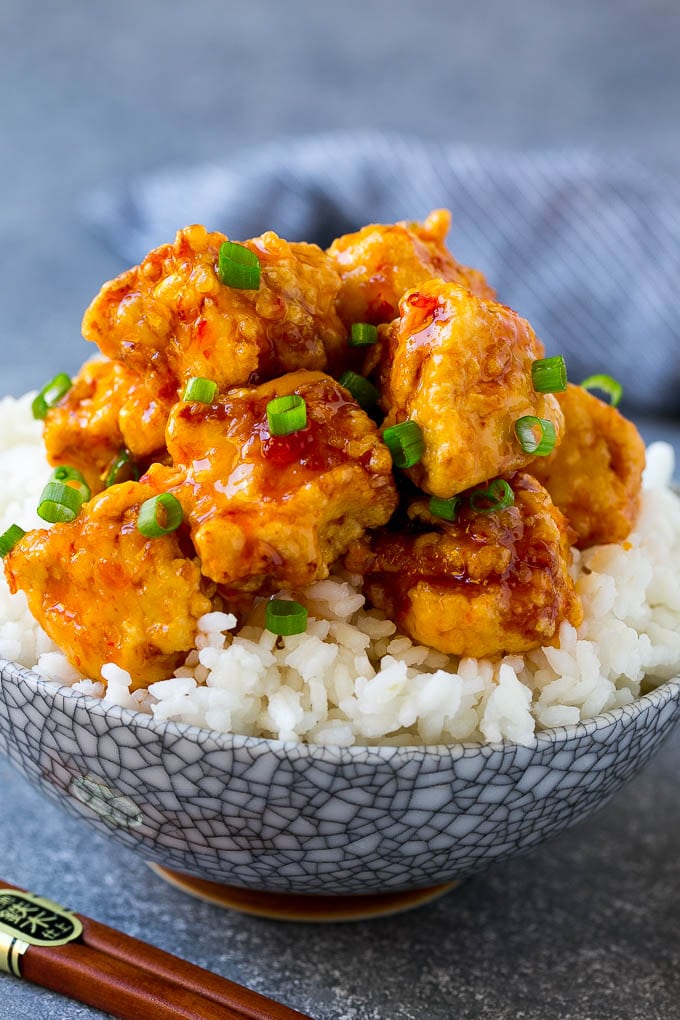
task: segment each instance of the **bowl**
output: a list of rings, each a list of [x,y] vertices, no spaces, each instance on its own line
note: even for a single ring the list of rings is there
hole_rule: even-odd
[[[680,717],[680,676],[670,680],[632,703],[579,724],[542,731],[529,747],[510,743],[431,746],[335,748],[218,733],[183,724],[157,722],[152,717],[78,695],[14,663],[0,659],[0,749],[33,784],[71,813],[139,853],[167,877],[191,891],[230,905],[271,916],[364,916],[424,901],[454,883],[497,862],[521,854],[593,813],[649,760]],[[320,896],[326,905],[315,910],[291,905],[301,895],[308,906]],[[344,906],[333,911],[328,905],[332,896]]]

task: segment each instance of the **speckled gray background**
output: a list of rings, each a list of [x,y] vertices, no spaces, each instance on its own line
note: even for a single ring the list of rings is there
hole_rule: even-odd
[[[43,800],[1,762],[3,877],[56,898],[61,902],[306,1011],[317,1020],[619,1020],[675,1020],[680,993],[678,917],[680,902],[678,776],[680,769],[680,742],[675,738],[648,769],[595,818],[530,855],[472,879],[437,902],[405,915],[375,921],[333,926],[274,923],[221,911],[164,885],[133,852],[117,847]],[[1,976],[0,1017],[16,1020],[73,1020],[101,1015]]]
[[[78,218],[84,193],[160,167],[216,159],[270,138],[334,128],[371,127],[394,129],[465,143],[529,148],[596,144],[608,152],[627,151],[665,168],[680,169],[680,61],[680,5],[674,0],[534,0],[464,3],[460,0],[347,0],[341,5],[299,0],[221,0],[124,0],[106,5],[85,0],[0,0],[0,352],[0,393],[24,391],[62,368],[74,370],[89,348],[78,338],[81,312],[101,282],[121,268]],[[40,798],[4,762],[0,763],[0,875],[305,1010],[320,1020],[676,1020],[680,998],[680,805],[680,738],[676,735],[643,775],[594,819],[515,863],[500,865],[435,904],[399,918],[337,927],[283,925],[221,912],[165,886],[134,854],[111,844]],[[99,1014],[0,976],[1,1020],[82,1020]],[[666,423],[651,423],[647,435],[665,434]]]

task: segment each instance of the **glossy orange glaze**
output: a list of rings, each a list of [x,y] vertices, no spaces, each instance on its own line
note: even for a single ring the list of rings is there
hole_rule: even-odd
[[[170,676],[194,644],[197,619],[212,608],[211,600],[203,593],[200,565],[193,555],[187,556],[182,531],[152,539],[144,537],[136,527],[140,504],[155,493],[150,486],[128,481],[111,487],[84,506],[75,521],[28,533],[5,559],[5,569],[11,591],[24,590],[32,613],[71,661],[84,675],[98,680],[103,663],[113,662],[130,672],[136,688]]]
[[[530,372],[533,361],[543,356],[544,349],[528,322],[506,306],[476,296],[456,284],[434,280],[406,293],[400,303],[400,319],[381,329],[384,340],[380,374],[385,427],[410,419],[416,422],[423,432],[425,451],[421,461],[408,470],[409,477],[426,492],[446,498],[490,478],[526,467],[536,458],[522,450],[514,431],[515,420],[529,414],[552,421],[559,443],[563,429],[563,417],[554,395],[535,393]]]
[[[565,441],[550,457],[536,460],[530,469],[547,489],[555,503],[568,518],[578,538],[576,543],[581,549],[596,544],[622,541],[629,534],[639,508],[642,474],[645,463],[645,447],[638,430],[613,407],[594,396],[579,386],[570,385],[565,392],[557,395],[565,420]]]
[[[390,454],[380,439],[375,425],[334,379],[317,372],[297,372],[252,388],[234,389],[211,404],[177,403],[170,417],[167,433],[168,450],[176,467],[171,469],[152,468],[147,477],[151,485],[170,488],[183,503],[204,575],[225,586],[303,585],[328,575],[330,564],[368,527],[387,522],[397,504]],[[267,423],[266,406],[273,397],[297,392],[307,403],[307,427],[289,436],[272,436]]]
[[[345,560],[348,569],[364,574],[364,588],[371,605],[381,609],[416,641],[451,654],[483,657],[523,651],[552,642],[563,619],[578,625],[583,613],[568,572],[570,558],[568,522],[552,503],[547,492],[531,476],[522,473],[510,478],[516,503],[501,512],[481,514],[464,502],[455,523],[432,517],[425,501],[417,501],[409,507],[410,526],[382,528],[353,546]]]

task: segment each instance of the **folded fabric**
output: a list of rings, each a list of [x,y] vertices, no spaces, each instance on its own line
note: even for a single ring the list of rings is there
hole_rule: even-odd
[[[368,223],[423,218],[433,207],[449,207],[454,217],[449,246],[459,260],[482,269],[502,300],[530,320],[550,354],[564,353],[573,382],[599,371],[615,376],[624,386],[626,408],[680,417],[680,328],[675,307],[680,284],[680,189],[676,183],[630,159],[608,158],[588,150],[529,153],[472,149],[371,132],[349,132],[276,142],[217,164],[167,170],[128,183],[119,190],[92,195],[85,213],[127,264],[139,261],[149,249],[172,239],[177,228],[196,221],[241,240],[272,228],[290,240],[311,240],[325,246],[336,236]]]

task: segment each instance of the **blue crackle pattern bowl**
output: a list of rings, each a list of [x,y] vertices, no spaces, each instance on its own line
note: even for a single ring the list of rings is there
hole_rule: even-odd
[[[143,855],[150,862],[207,880],[259,891],[342,895],[391,892],[453,881],[527,850],[594,812],[647,762],[680,717],[680,678],[673,679],[631,704],[584,723],[542,732],[530,747],[511,744],[332,748],[216,733],[185,725],[155,722],[153,718],[73,694],[6,660],[0,660],[0,749],[31,782],[70,811]]]

